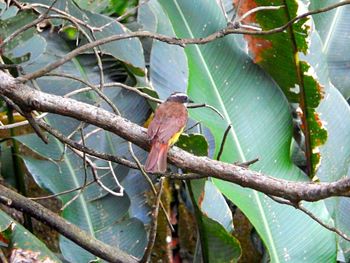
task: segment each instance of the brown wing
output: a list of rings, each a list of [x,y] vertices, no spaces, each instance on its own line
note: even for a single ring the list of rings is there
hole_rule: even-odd
[[[187,109],[182,103],[174,102],[164,102],[156,109],[154,117],[150,124],[148,128],[148,135],[151,140],[156,140],[162,143],[168,143],[169,140],[186,125],[188,117]]]

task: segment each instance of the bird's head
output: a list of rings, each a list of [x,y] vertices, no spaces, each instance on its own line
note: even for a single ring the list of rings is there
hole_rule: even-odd
[[[166,101],[170,101],[182,103],[187,103],[192,102],[187,95],[187,94],[180,92],[175,92],[173,93],[168,97]]]

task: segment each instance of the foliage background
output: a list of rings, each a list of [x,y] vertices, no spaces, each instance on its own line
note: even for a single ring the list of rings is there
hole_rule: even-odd
[[[196,121],[200,121],[207,141],[201,139],[192,150],[196,154],[216,158],[223,135],[228,125],[232,124],[221,159],[226,162],[245,161],[259,157],[259,161],[250,168],[275,177],[296,181],[310,181],[306,169],[308,160],[304,157],[307,152],[320,156],[320,162],[312,158],[309,175],[321,181],[334,181],[348,175],[350,126],[348,66],[349,56],[347,41],[349,34],[347,24],[349,7],[345,6],[300,22],[284,32],[264,37],[244,37],[240,35],[231,35],[204,45],[189,45],[183,48],[156,41],[135,38],[101,45],[104,79],[105,83],[114,83],[114,87],[104,87],[103,92],[118,108],[122,116],[142,126],[149,116],[152,107],[143,97],[119,87],[118,82],[141,88],[152,87],[162,100],[174,91],[186,91],[195,102],[210,104],[224,114],[224,120],[208,109],[191,109],[189,128]],[[202,252],[208,262],[237,261],[242,252],[241,261],[248,258],[250,241],[238,240],[231,234],[243,228],[244,220],[234,224],[230,202],[244,214],[254,228],[245,235],[257,239],[252,245],[261,249],[256,261],[322,262],[349,261],[349,243],[327,230],[298,210],[275,202],[264,194],[219,180],[193,181],[186,188],[170,182],[166,190],[168,212],[178,218],[179,229],[184,228],[183,218],[194,212],[199,231],[198,246],[187,245],[187,240],[180,234],[178,247],[186,250],[193,261],[199,261]],[[118,22],[114,19],[136,5],[133,1],[67,1],[57,1],[56,7],[94,27],[107,26],[93,34],[85,28],[86,35],[96,39],[137,30],[145,30],[182,38],[204,37],[225,27],[227,23],[219,4],[212,0],[175,1],[152,0],[139,8],[137,13]],[[81,194],[60,215],[104,242],[117,246],[137,257],[141,257],[146,246],[150,206],[153,199],[147,183],[139,172],[114,164],[113,168],[126,194],[122,197],[112,196],[93,183]],[[18,130],[3,136],[2,176],[18,189],[26,177],[21,169],[9,169],[18,166],[12,153],[21,158],[26,170],[40,187],[52,193],[57,193],[83,185],[85,172],[83,160],[52,136],[48,145],[43,144],[36,135],[27,131]],[[88,41],[84,35],[76,31],[70,22],[62,19],[53,19],[39,31],[35,28],[28,30],[10,42],[3,50],[3,59],[8,63],[19,63],[24,71],[17,74],[34,72]],[[66,74],[79,78],[85,82],[59,76],[45,76],[33,81],[32,86],[48,93],[63,95],[91,84],[100,84],[100,76],[95,57],[92,50],[76,57],[56,70],[55,74]],[[282,9],[259,12],[241,23],[254,23],[265,30],[282,25],[301,12],[316,9],[339,1],[276,1],[272,5],[284,5]],[[304,204],[321,220],[349,234],[349,201],[345,198],[330,198],[329,200]],[[46,10],[38,5],[32,10],[24,11],[1,2],[0,26],[2,40]],[[131,158],[126,140],[105,131],[98,130],[86,139],[86,145],[100,151]],[[49,114],[45,121],[68,136],[82,124],[84,134],[96,131],[96,127],[65,117]],[[96,257],[66,239],[60,236],[60,251],[66,260],[86,262]],[[76,94],[73,98],[111,110],[110,106],[93,91]],[[302,107],[309,128],[300,131],[300,120],[290,113],[298,106]],[[109,170],[98,170],[103,182],[114,190],[118,190]],[[155,249],[154,258],[165,258],[172,254],[170,245],[159,242],[165,249]],[[261,5],[269,5],[271,1],[245,1],[242,10]],[[235,13],[231,1],[223,1],[229,17]],[[76,192],[57,197],[64,204],[72,199]],[[144,163],[146,154],[143,150],[134,147],[139,160]],[[1,212],[2,232],[7,229],[9,219]],[[13,114],[3,102],[3,114],[10,121]],[[170,234],[165,225],[158,233],[160,239]],[[94,160],[97,166],[108,166],[104,160]],[[50,5],[50,1],[33,1],[26,2]],[[32,250],[46,251],[41,243],[40,248],[32,246]],[[174,213],[174,203],[184,210]],[[73,138],[80,141],[80,133],[75,131]],[[88,181],[92,179],[91,171],[86,169]],[[304,138],[310,138],[310,145],[305,147]],[[190,133],[200,133],[201,129],[193,128]],[[201,147],[205,149],[204,153],[196,151]],[[24,232],[19,226],[15,231]]]

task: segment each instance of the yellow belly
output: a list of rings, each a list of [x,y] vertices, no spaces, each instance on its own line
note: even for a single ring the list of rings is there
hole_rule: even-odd
[[[177,133],[169,140],[168,145],[171,146],[176,143],[182,133],[184,129],[183,127],[178,133]]]

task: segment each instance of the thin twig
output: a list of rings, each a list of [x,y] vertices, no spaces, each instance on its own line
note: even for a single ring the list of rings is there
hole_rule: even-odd
[[[223,0],[219,0],[219,5],[222,12],[225,18],[227,23],[229,22],[229,19],[226,12],[223,2]]]
[[[227,137],[229,132],[232,127],[232,124],[229,124],[225,131],[221,142],[219,151],[218,155],[216,159],[219,161],[223,152]]]
[[[136,163],[141,173],[144,177],[150,186],[152,191],[153,192],[155,196],[157,196],[157,192],[154,185],[152,181],[148,175],[145,171],[142,165],[136,156],[134,152],[132,147],[132,143],[128,142],[129,151],[132,157]],[[161,201],[160,204],[160,205],[165,216],[168,224],[172,232],[175,232],[168,214],[167,213],[165,207]]]
[[[145,263],[149,260],[155,242],[157,230],[158,217],[160,202],[161,204],[161,198],[164,178],[162,177],[161,176],[159,183],[159,188],[154,206],[152,210],[152,220],[150,225],[149,236],[149,240],[144,254],[141,260],[140,261],[141,263]]]
[[[262,31],[247,30],[234,28],[234,26],[230,25],[205,37],[199,38],[185,38],[181,39],[179,38],[166,36],[161,34],[144,31],[131,32],[123,34],[114,35],[88,43],[77,48],[66,54],[66,56],[36,71],[17,78],[18,80],[23,82],[40,77],[55,69],[81,53],[94,47],[114,41],[133,38],[147,37],[161,41],[169,44],[183,46],[190,44],[205,44],[230,34],[262,35],[268,35],[282,32],[289,27],[295,22],[308,16],[329,11],[338,7],[350,4],[350,0],[346,0],[329,6],[325,8],[318,9],[313,11],[307,12],[292,19],[284,25],[270,30]]]
[[[18,35],[29,29],[34,26],[40,23],[47,18],[48,13],[52,10],[53,6],[57,1],[58,0],[54,0],[44,13],[38,17],[38,18],[31,22],[23,26],[17,30],[15,31],[2,41],[2,43],[0,43],[0,49],[5,45],[12,40]]]
[[[130,91],[134,92],[143,97],[151,101],[158,103],[162,103],[163,101],[159,99],[153,97],[139,90],[139,88],[135,87],[129,86],[125,84],[117,82],[112,82],[110,83],[105,83],[104,86],[105,88],[116,87],[120,87]],[[69,97],[83,92],[87,92],[91,90],[91,88],[89,87],[83,87],[85,88],[78,89],[68,93],[63,96],[65,97]],[[94,85],[95,89],[96,88],[100,87],[98,85]],[[46,75],[53,75],[50,73]]]
[[[83,162],[84,176],[84,180],[83,184],[78,191],[75,196],[66,203],[61,207],[60,211],[63,211],[71,204],[77,199],[79,198],[79,197],[83,192],[87,185],[87,168],[86,155],[84,151],[83,154]],[[85,146],[85,142],[83,130],[82,128],[80,129],[81,133],[82,142],[83,146]]]
[[[259,161],[259,158],[256,158],[248,161],[242,162],[236,162],[233,164],[247,168],[251,165]]]
[[[234,23],[239,23],[249,16],[257,12],[264,10],[277,10],[283,7],[286,7],[283,5],[279,6],[262,6],[256,7],[252,9],[251,9],[245,13],[240,17],[239,18],[234,20]]]
[[[41,130],[38,125],[36,120],[33,117],[30,112],[26,112],[21,109],[20,108],[19,106],[13,103],[13,101],[8,98],[4,96],[0,96],[6,101],[6,103],[12,107],[19,113],[26,118],[28,122],[39,137],[40,138],[42,139],[44,143],[48,144],[48,139]]]
[[[201,123],[200,121],[198,122],[196,122],[196,123],[185,130],[184,133],[186,133],[195,127],[202,124]]]
[[[26,118],[28,122],[31,126],[40,139],[46,144],[50,143],[48,141],[48,139],[46,135],[45,135],[39,127],[36,120],[32,115],[31,112],[27,112],[22,110],[21,114]]]
[[[6,130],[19,127],[24,126],[29,124],[30,123],[27,120],[18,122],[12,124],[0,125],[0,130]],[[41,119],[45,117],[49,113],[43,113],[35,117],[32,117],[36,120]]]
[[[224,119],[224,117],[222,113],[214,107],[205,103],[199,104],[192,103],[192,104],[187,105],[187,108],[200,108],[204,107],[208,108],[212,110],[216,113],[223,119]]]
[[[6,69],[17,68],[15,69],[21,68],[21,65],[17,64],[2,64],[2,61],[0,64],[0,69]]]
[[[118,179],[115,173],[113,168],[112,163],[113,162],[109,161],[108,160],[109,168],[116,183],[120,190],[121,195],[119,196],[123,196],[124,192],[124,187],[120,184]]]
[[[137,164],[126,159],[113,155],[99,152],[90,148],[86,146],[84,146],[68,138],[61,133],[44,122],[39,122],[39,125],[48,132],[62,142],[82,152],[84,152],[92,156],[98,157],[98,158],[110,161],[121,164],[127,167],[135,169],[139,169],[138,168]]]
[[[28,199],[33,200],[41,200],[55,198],[59,196],[71,193],[77,191],[81,190],[83,187],[84,186],[80,186],[78,187],[77,187],[63,191],[62,191],[58,193],[48,195],[44,196],[36,197],[28,197]],[[91,185],[97,182],[93,179],[94,180],[91,180],[86,183],[86,187]],[[101,175],[100,179],[104,178],[104,177],[109,175],[108,172],[107,174]]]
[[[8,261],[3,252],[2,248],[0,248],[0,262],[4,263],[8,263]]]
[[[98,174],[95,166],[93,162],[87,158],[86,159],[87,163],[90,167],[92,172],[93,177],[98,185],[106,191],[111,194],[119,197],[124,195],[124,189],[122,188],[119,189],[119,192],[116,192],[112,190],[103,183],[100,179],[101,179]]]
[[[307,215],[319,224],[325,228],[335,233],[341,237],[348,241],[350,241],[350,237],[349,237],[344,233],[340,230],[335,227],[332,226],[327,224],[324,222],[310,211],[303,206],[301,201],[299,202],[292,202],[283,198],[268,195],[271,199],[281,204],[283,204],[291,206],[301,211]]]
[[[140,0],[138,5],[130,9],[122,15],[117,18],[118,23],[119,22],[121,21],[134,12],[138,10],[136,9],[138,9],[143,5],[149,2],[149,0],[143,0],[145,1]]]

